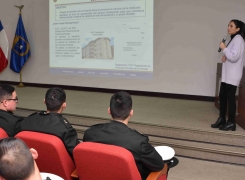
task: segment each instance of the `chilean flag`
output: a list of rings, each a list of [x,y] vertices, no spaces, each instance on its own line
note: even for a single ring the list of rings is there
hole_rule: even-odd
[[[0,21],[0,72],[1,72],[7,67],[8,63],[7,57],[8,55],[8,51],[9,45],[7,37],[4,29],[2,25],[1,20]]]

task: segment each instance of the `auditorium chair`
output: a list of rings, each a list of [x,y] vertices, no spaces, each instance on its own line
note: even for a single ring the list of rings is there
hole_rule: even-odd
[[[7,133],[5,132],[6,131],[1,128],[0,129],[0,139],[8,137]]]
[[[117,146],[98,143],[90,142],[83,142],[76,146],[73,152],[73,155],[76,167],[76,170],[73,172],[72,177],[76,177],[81,180],[85,179],[94,180],[126,180],[124,179],[131,180],[141,180],[141,177],[136,165],[134,158],[131,152],[124,148]],[[151,172],[147,179],[148,180],[167,180],[167,170],[168,168],[166,164],[165,164],[163,169],[158,172]]]
[[[23,131],[14,136],[22,140],[27,144],[29,148],[33,148],[37,150],[38,154],[38,158],[36,160],[37,165],[41,173],[42,172],[51,173],[59,176],[66,180],[70,180],[74,179],[71,176],[71,175],[75,168],[75,166],[72,159],[69,155],[62,141],[57,137],[53,135],[46,134],[37,132],[25,131]]]

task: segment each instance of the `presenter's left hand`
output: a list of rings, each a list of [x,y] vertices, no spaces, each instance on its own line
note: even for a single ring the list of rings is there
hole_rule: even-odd
[[[220,47],[223,51],[226,47],[225,43],[221,42],[219,47]]]
[[[226,62],[226,56],[223,56],[222,58],[222,62]]]

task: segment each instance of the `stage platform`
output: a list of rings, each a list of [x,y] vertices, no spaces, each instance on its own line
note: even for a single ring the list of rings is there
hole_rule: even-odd
[[[142,133],[149,135],[150,140],[153,145],[167,145],[173,147],[179,157],[185,157],[205,160],[226,163],[243,166],[245,165],[245,131],[237,125],[237,131],[220,131],[217,129],[213,129],[209,126],[216,121],[219,113],[218,109],[214,106],[214,102],[195,101],[141,96],[133,95],[133,105],[134,115],[130,121],[129,126],[137,130]],[[107,111],[112,94],[108,93],[90,92],[83,91],[65,90],[67,94],[67,107],[64,113],[65,117],[69,120],[78,133],[80,141],[82,140],[83,134],[86,129],[93,124],[108,122],[110,117]],[[15,114],[26,116],[36,111],[45,110],[45,105],[43,102],[47,88],[40,88],[30,87],[20,88],[16,87],[17,94],[19,99],[18,108]]]

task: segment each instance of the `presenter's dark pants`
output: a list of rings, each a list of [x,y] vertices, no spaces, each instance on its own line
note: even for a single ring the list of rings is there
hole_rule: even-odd
[[[228,122],[235,122],[236,108],[236,101],[235,97],[237,88],[237,86],[232,85],[221,82],[220,93],[219,91],[220,107],[220,117],[224,118],[224,120],[226,115],[227,109],[227,102],[228,104]]]

